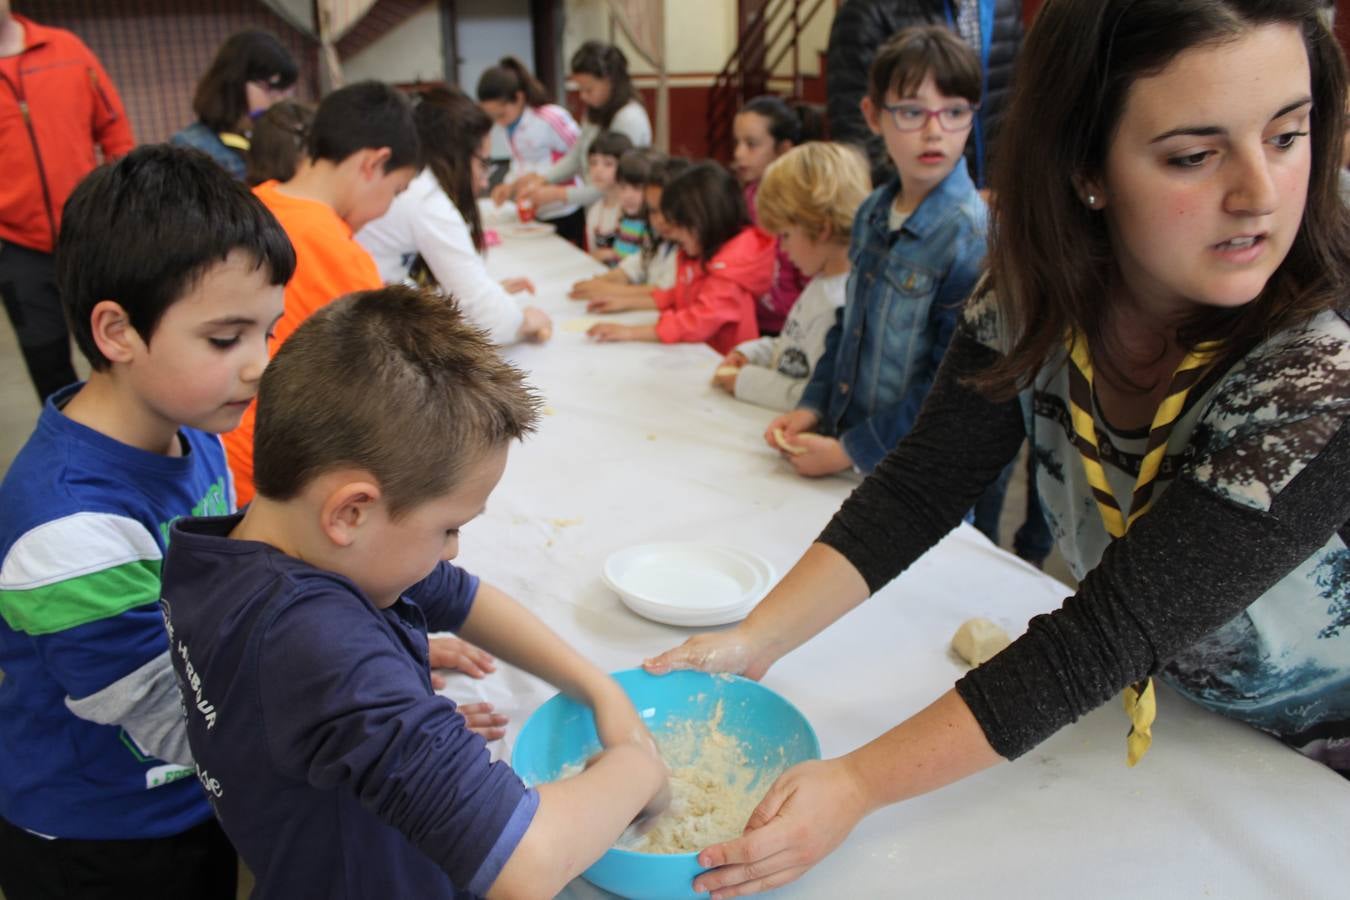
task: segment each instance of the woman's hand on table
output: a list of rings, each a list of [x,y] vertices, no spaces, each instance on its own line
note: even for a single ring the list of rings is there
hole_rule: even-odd
[[[766,651],[759,640],[742,626],[728,630],[695,635],[676,647],[643,662],[644,670],[655,675],[662,675],[674,670],[692,669],[704,672],[739,674],[756,681],[763,677],[776,658]]]
[[[523,308],[524,318],[517,335],[519,340],[531,343],[546,343],[552,336],[552,320],[544,311],[532,306],[527,306]]]
[[[856,776],[848,759],[812,760],[787,769],[775,782],[750,818],[742,837],[703,849],[698,856],[699,865],[714,869],[695,878],[694,887],[697,892],[710,892],[713,900],[748,895],[775,888],[793,881],[838,847],[870,809],[863,780]]]
[[[792,465],[799,475],[810,477],[819,477],[837,473],[851,468],[853,463],[846,450],[838,439],[808,432],[800,432],[789,439],[798,452],[780,451],[785,459]]]
[[[511,294],[515,294],[523,292],[527,292],[533,295],[536,293],[536,289],[532,281],[528,278],[520,277],[503,279],[501,283],[504,290]]]
[[[748,363],[748,359],[738,351],[733,351],[722,359],[714,373],[712,381],[713,386],[721,389],[734,396],[736,381],[740,370]],[[727,369],[733,369],[738,370],[733,372]]]
[[[483,737],[487,741],[501,739],[505,734],[505,727],[510,719],[504,714],[495,712],[493,704],[485,702],[458,705],[457,709],[465,719],[467,728]]]
[[[495,660],[490,654],[472,644],[457,637],[449,636],[437,636],[429,638],[429,663],[432,670],[431,679],[433,687],[438,690],[445,686],[445,679],[436,672],[437,669],[451,669],[463,672],[479,680],[495,670]]]

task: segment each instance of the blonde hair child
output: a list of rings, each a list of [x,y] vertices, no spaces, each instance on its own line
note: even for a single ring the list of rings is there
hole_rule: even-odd
[[[839,143],[811,142],[786,152],[766,169],[758,188],[756,203],[760,227],[779,238],[781,248],[809,281],[789,313],[780,335],[743,342],[723,359],[714,375],[713,384],[742,400],[777,410],[792,410],[797,404],[816,362],[824,352],[827,333],[845,299],[845,287],[850,267],[848,253],[853,216],[871,189],[867,165],[858,150]]]

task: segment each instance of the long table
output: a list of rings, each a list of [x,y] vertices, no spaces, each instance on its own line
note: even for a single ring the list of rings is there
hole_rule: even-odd
[[[1125,717],[1115,702],[1068,727],[1025,756],[932,794],[885,809],[864,820],[835,853],[775,896],[790,898],[987,896],[1040,898],[1181,897],[1350,897],[1350,783],[1255,730],[1214,715],[1162,689],[1153,749],[1135,770],[1124,766]],[[712,540],[756,551],[785,573],[823,527],[857,480],[799,478],[759,437],[774,413],[736,401],[708,384],[719,357],[705,345],[594,344],[579,331],[585,304],[566,299],[567,286],[602,269],[559,238],[508,238],[488,256],[495,277],[529,276],[539,289],[533,302],[555,317],[555,336],[548,345],[511,347],[506,354],[526,371],[548,405],[538,433],[512,450],[507,470],[484,515],[464,529],[461,564],[513,594],[599,665],[611,670],[631,667],[694,632],[645,620],[627,610],[600,579],[602,561],[620,547],[655,540]],[[1070,591],[963,525],[875,597],[773,667],[762,681],[797,705],[814,724],[826,757],[848,752],[922,708],[959,678],[965,667],[947,650],[950,637],[965,618],[985,615],[1019,635],[1032,615],[1056,608]],[[464,702],[488,699],[512,717],[511,727],[496,751],[507,755],[517,729],[554,690],[531,676],[504,666],[482,682],[455,675],[446,693]],[[609,895],[578,879],[563,896],[593,898]],[[650,321],[653,313],[625,313],[620,320]]]

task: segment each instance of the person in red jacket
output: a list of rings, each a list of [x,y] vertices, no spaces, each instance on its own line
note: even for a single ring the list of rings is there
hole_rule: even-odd
[[[676,281],[670,289],[653,291],[651,300],[660,315],[655,325],[595,324],[587,334],[597,341],[705,342],[724,356],[740,343],[757,338],[756,301],[769,290],[774,275],[776,240],[750,223],[743,195],[734,177],[722,166],[710,162],[693,165],[671,181],[661,195],[661,213],[667,223],[666,233],[679,247]]]
[[[106,161],[127,153],[135,143],[118,92],[96,57],[80,39],[66,30],[43,26],[11,12],[9,0],[0,0],[0,174],[0,295],[17,334],[29,374],[41,399],[75,380],[68,335],[56,290],[52,257],[63,205],[77,183],[98,164],[96,145]]]

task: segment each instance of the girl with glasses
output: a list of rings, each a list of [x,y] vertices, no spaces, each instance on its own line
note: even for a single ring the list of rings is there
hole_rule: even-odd
[[[963,152],[971,125],[948,131],[943,114],[926,117],[920,129],[903,113],[912,107],[941,109],[972,108],[980,102],[981,78],[978,57],[952,32],[940,26],[919,26],[901,31],[879,50],[871,70],[869,94],[861,103],[870,127],[882,137],[899,175],[873,191],[857,212],[849,254],[853,268],[842,317],[828,335],[825,349],[794,409],[771,422],[764,437],[803,476],[821,476],[852,469],[868,474],[912,426],[950,339],[961,304],[974,286],[986,248],[987,209],[968,172]],[[776,428],[798,452],[783,452]]]

